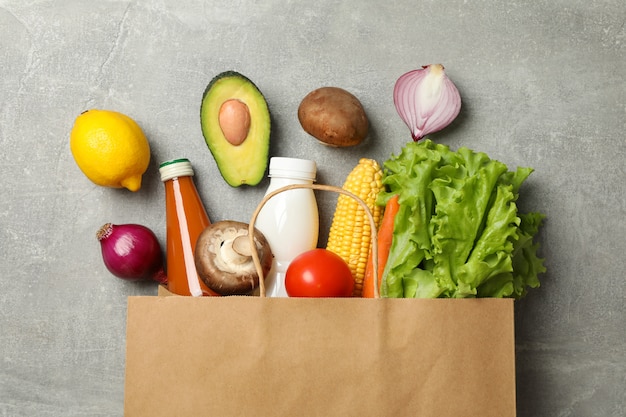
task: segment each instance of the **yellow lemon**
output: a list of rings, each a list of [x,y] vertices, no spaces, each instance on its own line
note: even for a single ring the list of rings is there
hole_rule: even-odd
[[[101,186],[117,188],[125,187],[131,191],[140,190],[143,173],[147,170],[150,160],[150,147],[145,135],[137,123],[126,115],[114,111],[93,109],[81,113],[76,119],[70,134],[70,149],[79,168],[94,183]]]

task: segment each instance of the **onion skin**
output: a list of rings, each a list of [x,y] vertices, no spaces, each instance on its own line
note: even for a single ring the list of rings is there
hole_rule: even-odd
[[[438,64],[424,66],[419,69],[407,72],[398,79],[394,87],[394,103],[398,113],[410,130],[414,141],[418,141],[427,135],[441,130],[446,127],[458,116],[461,106],[461,98],[458,90],[454,84],[446,75],[443,65]]]
[[[132,281],[145,280],[153,280],[163,284],[167,283],[167,278],[164,272],[163,263],[163,257],[160,245],[156,236],[151,230],[144,226],[136,224],[115,225],[111,223],[106,223],[96,232],[96,237],[100,243],[104,263],[109,272],[119,278]]]

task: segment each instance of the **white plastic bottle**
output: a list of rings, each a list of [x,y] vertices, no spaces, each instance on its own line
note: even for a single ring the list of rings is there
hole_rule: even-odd
[[[288,297],[284,284],[285,274],[290,262],[298,255],[308,250],[315,249],[317,245],[319,233],[319,216],[317,203],[313,189],[296,189],[282,192],[274,196],[266,202],[257,217],[255,227],[264,234],[270,245],[274,258],[274,263],[265,281],[266,297]],[[316,177],[316,165],[314,161],[302,159],[281,157],[271,157],[269,167],[270,183],[265,195],[279,188],[293,184],[312,184]]]

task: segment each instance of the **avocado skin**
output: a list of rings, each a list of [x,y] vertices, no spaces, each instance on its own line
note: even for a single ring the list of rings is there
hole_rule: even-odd
[[[229,70],[216,75],[209,83],[203,93],[200,111],[200,119],[203,136],[223,178],[231,187],[239,187],[243,185],[256,186],[264,178],[268,163],[271,128],[271,119],[269,109],[264,96],[255,84],[247,77],[233,70]],[[250,112],[251,125],[246,139],[241,145],[235,146],[227,142],[221,130],[218,119],[220,107],[228,99],[238,99],[246,104]]]

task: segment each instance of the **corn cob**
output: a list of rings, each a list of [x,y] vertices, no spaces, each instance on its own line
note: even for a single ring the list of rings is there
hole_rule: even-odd
[[[352,198],[343,194],[338,197],[337,204],[330,230],[326,249],[336,253],[347,262],[355,281],[353,296],[361,296],[368,255],[371,247],[371,229],[369,220],[363,208]],[[379,192],[383,189],[382,178],[382,169],[374,159],[361,158],[357,166],[352,169],[342,188],[351,192],[363,200],[371,212],[377,226],[381,223],[383,208],[375,204]]]

